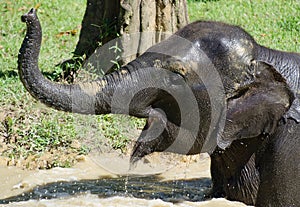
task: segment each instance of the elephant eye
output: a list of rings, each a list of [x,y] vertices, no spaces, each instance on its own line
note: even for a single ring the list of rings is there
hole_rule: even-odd
[[[227,99],[230,100],[237,99],[241,97],[247,93],[248,90],[249,92],[249,87],[244,87],[234,92],[232,96]]]
[[[181,74],[177,72],[174,72],[173,75],[170,76],[170,83],[173,85],[180,85],[185,84],[185,77]]]

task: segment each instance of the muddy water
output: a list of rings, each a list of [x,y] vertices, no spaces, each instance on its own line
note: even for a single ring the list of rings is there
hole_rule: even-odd
[[[107,153],[100,156],[92,156],[79,163],[74,167],[69,169],[57,168],[49,170],[44,170],[28,171],[13,167],[0,167],[0,183],[1,187],[0,194],[0,206],[37,206],[41,207],[64,206],[70,207],[81,206],[149,206],[153,207],[190,206],[245,206],[244,204],[236,202],[231,202],[224,199],[216,199],[205,201],[205,196],[211,188],[211,184],[209,170],[209,157],[204,154],[192,157],[168,155],[154,155],[143,162],[140,162],[135,169],[129,171],[128,157],[116,154]]]

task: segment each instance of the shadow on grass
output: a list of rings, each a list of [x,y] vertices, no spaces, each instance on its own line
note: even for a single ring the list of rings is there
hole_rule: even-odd
[[[15,70],[6,70],[4,71],[0,71],[0,77],[1,79],[6,78],[17,78],[19,75],[17,71]],[[56,78],[57,74],[54,72],[42,72],[44,76],[44,77],[48,77],[54,79]]]
[[[162,182],[158,176],[150,176],[145,177],[130,177],[108,178],[93,180],[86,180],[66,182],[56,182],[36,187],[30,191],[21,194],[16,196],[0,200],[0,204],[7,204],[12,202],[16,202],[32,200],[60,198],[74,196],[84,193],[89,193],[97,195],[101,198],[116,196],[132,196],[137,198],[150,199],[160,199],[169,202],[193,201],[193,202],[205,200],[208,196],[212,184],[210,179],[208,178],[185,180],[163,181]]]
[[[14,70],[6,70],[4,71],[0,71],[0,78],[11,78],[18,77],[18,72]]]
[[[190,0],[188,1],[195,2],[201,2],[205,3],[212,2],[217,2],[220,0]]]

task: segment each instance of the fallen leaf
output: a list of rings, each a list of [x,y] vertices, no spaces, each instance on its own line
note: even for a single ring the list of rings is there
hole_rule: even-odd
[[[37,3],[34,7],[36,10],[40,8],[41,4],[42,3]]]
[[[78,31],[76,29],[72,29],[74,30],[71,30],[71,35],[74,36],[76,35]]]
[[[27,11],[29,9],[25,6],[23,6],[18,9],[19,13],[21,11]]]
[[[56,37],[60,38],[61,37],[65,35],[68,36],[66,35],[70,35],[75,36],[77,33],[78,32],[77,29],[73,29],[73,30],[64,31],[57,34]]]

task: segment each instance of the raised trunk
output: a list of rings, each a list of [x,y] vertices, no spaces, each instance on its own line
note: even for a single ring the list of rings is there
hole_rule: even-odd
[[[130,83],[134,79],[140,78],[144,82],[146,82],[147,75],[137,72],[131,73],[129,68],[125,68],[120,71],[110,74],[96,81],[79,84],[61,84],[49,81],[48,79],[44,78],[38,67],[38,60],[42,37],[41,25],[33,8],[29,13],[22,16],[22,21],[27,23],[27,32],[21,47],[18,58],[18,67],[20,78],[26,88],[31,94],[31,95],[45,104],[56,109],[71,112],[86,114],[104,114],[112,112],[112,101],[114,101],[114,109],[113,113],[131,113],[130,109],[123,108],[122,101],[119,100],[113,97],[114,93],[119,94],[126,93],[131,90],[132,91]],[[132,112],[132,115],[139,116],[147,116],[139,112]]]
[[[77,84],[72,85],[60,84],[52,82],[44,78],[38,67],[38,60],[42,37],[42,32],[40,23],[36,15],[36,12],[33,8],[29,13],[22,16],[22,21],[27,23],[27,32],[18,55],[18,67],[20,78],[26,88],[31,94],[31,95],[45,104],[59,110],[86,114],[103,113],[108,113],[109,109],[108,104],[103,100],[96,100],[95,96],[91,92],[94,90],[100,90],[104,86],[95,83],[90,86],[98,86],[94,89],[88,90]],[[95,111],[95,104],[104,106]]]

